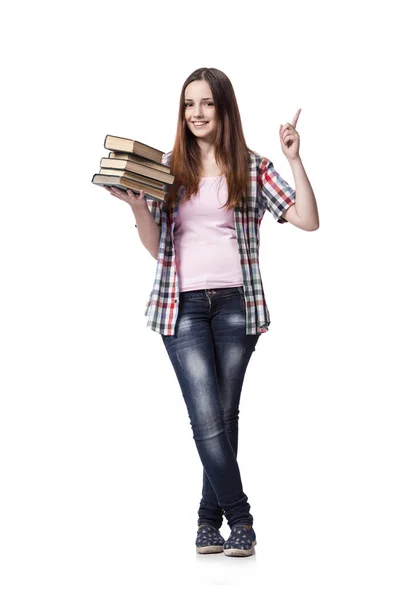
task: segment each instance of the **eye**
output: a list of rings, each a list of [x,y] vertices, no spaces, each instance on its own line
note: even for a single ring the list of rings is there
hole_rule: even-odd
[[[185,103],[185,107],[193,106],[192,105],[192,103]],[[213,105],[215,104],[212,102],[206,102],[206,104],[214,106]]]

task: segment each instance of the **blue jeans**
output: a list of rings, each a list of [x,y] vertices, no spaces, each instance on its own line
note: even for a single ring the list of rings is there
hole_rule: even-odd
[[[195,442],[203,467],[203,479],[202,496],[198,513],[198,525],[209,523],[217,528],[221,527],[224,514],[231,528],[237,524],[254,524],[248,499],[243,490],[239,467],[237,462],[239,402],[246,369],[261,334],[246,335],[245,317],[246,313],[243,287],[208,289],[179,292],[179,312],[174,336],[160,334],[176,374],[186,404]]]

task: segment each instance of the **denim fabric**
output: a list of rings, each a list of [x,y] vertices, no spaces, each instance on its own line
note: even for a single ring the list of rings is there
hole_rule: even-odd
[[[239,467],[237,462],[239,402],[246,369],[261,334],[246,335],[246,309],[243,287],[207,289],[179,292],[179,314],[174,335],[161,335],[178,380],[187,409],[195,443],[203,466],[203,479],[202,494],[198,514],[198,525],[208,524],[220,529],[224,514],[231,529],[236,524],[252,525],[253,521],[247,497],[243,490]]]

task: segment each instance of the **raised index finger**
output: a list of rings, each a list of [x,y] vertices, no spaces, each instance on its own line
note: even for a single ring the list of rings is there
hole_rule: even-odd
[[[296,125],[301,111],[301,107],[296,113],[292,121],[292,125],[295,129],[296,127]]]

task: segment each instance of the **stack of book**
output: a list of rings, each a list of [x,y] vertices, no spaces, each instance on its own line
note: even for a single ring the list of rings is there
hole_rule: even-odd
[[[130,189],[138,194],[142,189],[144,194],[163,201],[165,200],[166,186],[175,182],[168,166],[162,164],[163,152],[152,147],[131,139],[107,135],[104,142],[104,147],[110,151],[108,157],[101,158],[100,165],[100,171],[93,176],[92,183],[102,186],[113,186],[125,190]]]

